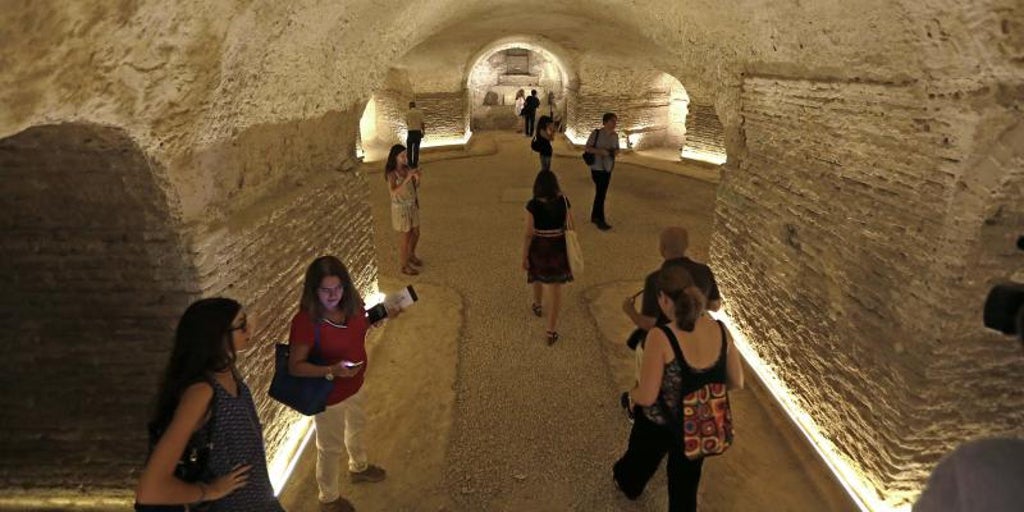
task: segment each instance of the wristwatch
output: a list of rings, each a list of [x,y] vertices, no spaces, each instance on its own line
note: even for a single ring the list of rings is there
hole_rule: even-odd
[[[329,369],[331,370],[324,376],[327,381],[333,381],[335,377],[335,375],[333,373],[333,369]]]

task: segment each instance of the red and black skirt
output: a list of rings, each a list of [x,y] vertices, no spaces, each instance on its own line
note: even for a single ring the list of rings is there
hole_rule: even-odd
[[[545,283],[565,283],[573,281],[573,277],[569,263],[565,238],[563,230],[536,230],[530,244],[528,254],[529,270],[527,274],[528,283],[540,282]]]

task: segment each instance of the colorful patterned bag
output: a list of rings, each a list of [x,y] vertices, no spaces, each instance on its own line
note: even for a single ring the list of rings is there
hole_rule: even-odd
[[[734,434],[726,382],[711,382],[684,396],[681,403],[682,415],[681,424],[669,414],[670,422],[680,432],[684,454],[690,460],[722,454],[732,445]],[[659,326],[666,334],[678,361],[685,364],[685,360],[674,333],[666,326]],[[726,365],[727,336],[723,322],[719,321],[723,347],[717,365]],[[669,413],[673,409],[662,406]]]
[[[725,452],[732,443],[734,434],[726,384],[712,382],[683,397],[683,418],[682,429],[684,453],[688,459],[695,460],[703,457],[719,455]]]

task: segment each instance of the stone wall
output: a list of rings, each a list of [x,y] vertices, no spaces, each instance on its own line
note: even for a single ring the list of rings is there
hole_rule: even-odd
[[[389,146],[398,143],[405,144],[407,135],[406,118],[409,102],[414,101],[423,112],[426,129],[424,144],[450,144],[457,140],[462,141],[468,128],[468,111],[466,107],[466,92],[462,90],[450,92],[434,92],[414,91],[408,73],[401,70],[391,69],[383,87],[373,94],[376,134],[370,139],[361,138],[361,144],[368,154],[373,154],[377,160],[381,154],[386,156]]]
[[[972,141],[963,136],[968,119],[944,100],[928,101],[925,91],[909,84],[869,83],[811,79],[747,76],[742,85],[741,111],[747,154],[726,172],[719,195],[712,253],[728,310],[751,339],[759,355],[773,367],[843,455],[863,469],[873,488],[897,501],[911,497],[936,458],[956,445],[951,440],[973,437],[976,424],[987,424],[989,434],[1020,432],[1021,402],[1014,379],[995,377],[986,381],[987,393],[1017,399],[972,404],[947,383],[935,382],[930,370],[937,365],[965,365],[961,357],[935,362],[937,346],[962,343],[946,329],[951,310],[979,305],[982,298],[963,295],[959,276],[947,270],[960,265],[964,249],[946,250],[944,233],[953,213],[947,209]],[[978,372],[1006,376],[1024,369],[1020,357],[1007,359],[1009,348],[978,343],[970,352],[970,366]],[[953,426],[943,414],[955,404],[972,410],[970,421]]]
[[[29,486],[76,488],[80,486],[131,487],[133,469],[143,462],[147,443],[146,429],[158,380],[162,376],[176,320],[198,289],[197,277],[171,212],[162,173],[121,129],[86,124],[61,124],[35,127],[0,141],[0,197],[4,198],[0,212],[0,287],[0,337],[4,351],[0,366],[0,481],[4,487]]]
[[[685,150],[716,155],[726,155],[724,129],[713,106],[709,105],[701,105],[690,103],[687,118],[687,126]]]
[[[580,89],[570,100],[568,127],[581,137],[586,137],[594,129],[600,126],[603,114],[607,112],[617,113],[621,147],[627,148],[627,136],[633,149],[641,150],[657,147],[681,147],[687,131],[686,125],[674,126],[672,121],[683,121],[684,117],[669,111],[673,107],[686,109],[685,104],[679,103],[686,97],[686,93],[676,80],[662,72],[646,68],[634,69],[603,66],[600,61],[595,62],[585,61],[581,69]]]

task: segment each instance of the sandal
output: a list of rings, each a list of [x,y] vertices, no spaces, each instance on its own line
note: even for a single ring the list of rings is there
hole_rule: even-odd
[[[543,313],[541,305],[534,302],[531,306],[534,315],[538,317],[542,317]]]
[[[409,259],[409,263],[416,266],[423,266],[423,261],[418,258],[412,255]]]
[[[419,274],[420,272],[414,268],[410,266],[407,265],[401,269],[401,273],[407,275],[411,276],[415,276]]]
[[[559,338],[559,334],[555,331],[547,331],[547,342],[548,346],[550,346],[554,344]]]

